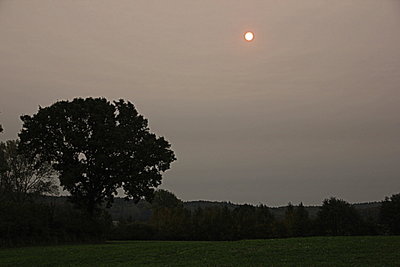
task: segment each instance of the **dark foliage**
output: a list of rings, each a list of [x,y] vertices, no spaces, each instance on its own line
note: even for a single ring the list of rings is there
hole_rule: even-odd
[[[15,202],[7,202],[9,203],[0,202],[0,246],[15,246],[39,244],[49,244],[104,241],[111,228],[111,219],[107,213],[102,213],[96,218],[92,218],[87,216],[80,211],[75,209],[70,205],[61,205],[41,204],[33,202],[25,202],[21,203]]]
[[[152,205],[153,209],[168,208],[183,207],[183,202],[179,199],[172,193],[166,190],[160,189],[158,190],[157,190],[152,201]]]
[[[310,218],[307,210],[301,203],[297,206],[290,204],[286,207],[283,217],[275,218],[272,214],[271,209],[263,205],[258,206],[246,205],[221,204],[204,202],[202,207],[196,203],[196,208],[186,207],[171,193],[164,190],[160,193],[157,204],[153,204],[153,213],[149,221],[139,223],[138,233],[128,235],[141,237],[133,239],[181,240],[228,240],[274,238],[320,235],[374,235],[383,233],[378,225],[377,220],[369,216],[367,212],[365,217],[360,216],[354,206],[340,199],[332,198],[324,200],[316,217]],[[123,232],[132,233],[131,227],[138,225],[133,222],[124,222],[114,227],[114,234],[109,238],[123,239]],[[165,203],[158,201],[165,198]],[[364,211],[368,210],[363,206]]]
[[[151,207],[151,217],[143,220],[141,216],[130,217],[116,221],[111,227],[111,217],[105,212],[95,220],[65,201],[54,201],[60,198],[47,198],[39,199],[34,203],[17,203],[0,206],[0,238],[3,245],[100,241],[105,239],[120,240],[228,240],[274,238],[319,235],[355,235],[396,234],[391,228],[384,228],[384,232],[374,219],[369,221],[369,217],[362,217],[354,214],[353,206],[344,201],[333,198],[325,200],[316,218],[309,218],[306,209],[301,203],[297,206],[287,205],[284,218],[274,218],[269,207],[262,205],[257,206],[247,205],[237,205],[233,208],[227,205],[200,207],[192,210],[185,207],[180,200],[171,193],[166,191],[161,191],[158,199],[156,194],[155,200],[165,199],[160,196],[168,196],[166,202],[153,203],[153,207],[144,201],[137,204],[142,212]],[[389,225],[390,220],[382,216],[381,221]],[[392,198],[385,200],[390,202],[396,198]],[[392,208],[389,214],[393,214]]]
[[[347,235],[362,234],[361,230],[363,225],[362,220],[355,208],[347,202],[343,200],[332,197],[324,200],[321,208],[318,214],[317,222],[319,225],[319,229],[321,234],[330,235]]]
[[[380,223],[385,226],[385,229],[387,233],[397,234],[396,235],[400,234],[400,194],[395,194],[390,197],[386,197],[382,204],[381,208],[380,217]]]
[[[299,206],[295,207],[290,203],[289,203],[286,209],[284,221],[283,221],[286,231],[286,235],[290,237],[306,236],[310,235],[310,221],[308,213],[301,202]]]
[[[121,100],[112,103],[103,98],[77,98],[71,101],[60,101],[48,107],[40,108],[38,112],[32,116],[22,116],[23,128],[19,136],[21,140],[21,147],[24,152],[34,158],[38,159],[40,163],[48,162],[59,172],[61,185],[70,192],[72,201],[79,207],[86,210],[90,214],[94,214],[104,202],[111,204],[118,188],[123,188],[127,197],[137,201],[143,197],[151,199],[155,188],[161,183],[162,172],[168,170],[175,157],[169,143],[162,137],[158,137],[149,131],[148,122],[143,116],[139,115],[132,103]]]

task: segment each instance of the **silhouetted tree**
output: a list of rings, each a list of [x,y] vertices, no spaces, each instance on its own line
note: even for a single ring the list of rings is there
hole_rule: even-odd
[[[152,203],[152,207],[153,213],[151,217],[151,224],[158,230],[157,237],[160,239],[167,239],[184,240],[189,238],[191,230],[189,229],[190,225],[190,211],[184,209],[182,201],[176,197],[173,193],[166,190],[160,189],[155,192],[154,197]]]
[[[286,207],[284,220],[283,222],[285,226],[287,236],[291,237],[295,235],[294,233],[295,221],[295,213],[294,206],[289,202],[287,207]]]
[[[64,189],[69,191],[73,202],[91,214],[95,212],[104,201],[110,207],[118,188],[123,188],[127,198],[131,198],[137,201],[143,197],[151,199],[155,188],[161,183],[162,173],[170,168],[170,164],[176,159],[169,143],[162,137],[156,137],[149,129],[147,120],[139,114],[132,103],[121,100],[112,103],[103,98],[77,98],[71,101],[60,101],[48,107],[40,108],[38,112],[32,116],[21,116],[23,127],[20,136],[22,149],[41,162],[49,162],[60,173],[60,183]]]
[[[234,226],[233,217],[231,213],[227,207],[213,207],[208,207],[204,209],[202,215],[204,216],[200,219],[198,235],[196,239],[205,240],[230,240],[233,238],[233,234]]]
[[[273,228],[272,226],[274,219],[274,218],[270,210],[267,206],[263,205],[260,205],[256,207],[256,219],[255,232],[256,238],[267,238],[272,237],[272,232]]]
[[[0,202],[2,198],[3,195],[4,197],[5,189],[5,183],[4,178],[3,178],[8,168],[7,163],[5,157],[6,157],[5,152],[4,145],[0,144]],[[0,131],[1,133],[2,129],[0,126]]]
[[[187,210],[182,207],[174,207],[170,208],[162,207],[154,210],[150,223],[157,229],[157,239],[178,240],[185,240],[189,239],[190,233],[190,219],[191,215],[189,210]]]
[[[321,208],[317,215],[318,222],[321,228],[322,234],[331,235],[349,235],[358,234],[358,232],[362,223],[361,219],[358,213],[352,205],[341,199],[337,199],[333,197],[324,200]]]
[[[399,194],[395,194],[390,197],[386,197],[382,204],[380,211],[380,222],[387,227],[390,233],[395,234],[400,234],[400,192]]]
[[[294,236],[305,236],[309,235],[310,223],[309,215],[307,211],[303,205],[303,203],[301,203],[295,208],[294,215],[294,223],[293,230]]]
[[[192,213],[191,220],[191,224],[192,228],[191,239],[194,240],[206,240],[207,238],[205,237],[206,229],[205,216],[205,212],[203,208],[199,207]]]
[[[238,240],[239,239],[250,238],[254,238],[255,236],[255,227],[257,223],[256,209],[257,208],[251,205],[245,204],[246,205],[241,205],[235,208],[233,212],[235,220],[235,228]]]
[[[7,164],[5,160],[5,153],[4,149],[0,149],[0,176],[2,176],[7,170]],[[0,193],[1,194],[2,194],[2,182],[0,179]],[[1,125],[0,126],[0,134],[3,130],[3,129]],[[1,195],[0,195],[0,199],[1,197]]]
[[[174,195],[173,193],[163,189],[159,189],[155,191],[154,197],[152,201],[152,205],[153,209],[157,209],[162,207],[169,208],[183,207],[183,202]]]
[[[22,154],[18,150],[18,141],[10,140],[12,141],[2,142],[0,144],[0,157],[2,162],[2,166],[0,174],[0,198],[10,201],[23,202],[32,196],[46,194],[54,194],[58,193],[58,187],[54,181],[56,173],[54,169],[48,164],[42,164],[38,165],[34,158],[29,158]]]

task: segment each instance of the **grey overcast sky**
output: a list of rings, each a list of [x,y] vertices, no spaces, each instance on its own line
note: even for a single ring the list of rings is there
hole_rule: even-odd
[[[224,200],[239,203],[262,203],[273,206],[295,203],[318,204],[326,197],[336,196],[351,202],[375,201],[400,191],[400,1],[380,0],[335,1],[321,0],[263,1],[206,0],[198,1],[104,0],[80,1],[48,0],[0,0],[0,122],[5,130],[0,136],[1,140],[14,139],[21,128],[20,115],[36,113],[39,106],[47,106],[57,101],[76,97],[103,96],[110,100],[122,98],[131,101],[149,121],[151,129],[171,142],[178,159],[164,177],[162,187],[172,191],[182,200]],[[249,44],[242,39],[246,29],[255,32],[255,40]]]

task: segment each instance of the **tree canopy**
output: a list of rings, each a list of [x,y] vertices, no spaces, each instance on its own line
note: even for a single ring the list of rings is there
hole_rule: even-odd
[[[382,206],[380,212],[380,220],[382,224],[387,226],[390,233],[399,234],[400,234],[400,193],[396,194],[395,194],[390,197],[386,197],[384,201],[382,202]]]
[[[352,233],[356,233],[358,228],[360,230],[361,223],[361,219],[356,209],[350,204],[343,200],[332,197],[324,200],[322,205],[317,215],[321,227],[322,227],[324,234],[333,235],[349,235]]]
[[[21,149],[37,159],[41,163],[49,162],[60,173],[60,185],[71,194],[71,200],[80,207],[92,214],[104,201],[110,206],[119,188],[123,189],[127,197],[137,201],[142,198],[151,198],[156,187],[161,183],[162,173],[169,169],[171,164],[176,158],[167,141],[162,137],[158,137],[150,131],[147,120],[139,114],[132,103],[122,100],[111,102],[103,98],[76,98],[71,101],[60,101],[48,107],[40,108],[37,114],[21,116],[23,123],[23,128],[19,135],[21,142]]]
[[[154,195],[154,199],[152,201],[152,207],[156,209],[164,207],[169,208],[179,207],[179,208],[183,207],[183,202],[179,199],[171,192],[167,190],[161,189],[160,189],[156,191]]]

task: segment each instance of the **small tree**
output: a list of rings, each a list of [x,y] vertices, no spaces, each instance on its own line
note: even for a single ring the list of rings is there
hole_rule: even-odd
[[[23,202],[27,200],[32,196],[46,194],[55,194],[58,192],[58,188],[54,181],[56,174],[55,170],[48,164],[42,164],[38,165],[34,158],[29,158],[22,154],[18,150],[18,142],[13,140],[12,141],[2,142],[0,144],[0,157],[2,162],[2,166],[0,174],[0,196],[4,199],[17,202]]]
[[[300,203],[296,208],[294,214],[294,219],[295,222],[294,227],[294,232],[295,236],[305,236],[309,234],[310,224],[309,215],[307,211],[303,205],[303,203]]]
[[[152,209],[169,208],[183,208],[183,204],[182,200],[178,199],[173,193],[167,190],[162,189],[158,189],[160,190],[155,191],[154,197],[152,201]]]
[[[2,179],[2,178],[4,174],[7,169],[7,165],[5,159],[5,151],[2,149],[0,149],[0,175],[1,179]],[[1,180],[0,181],[0,197],[1,199],[2,191],[2,180]],[[0,126],[0,134],[3,130],[3,129],[1,125]]]
[[[295,232],[294,228],[295,226],[295,211],[294,207],[291,202],[289,202],[287,207],[286,207],[284,220],[283,222],[286,228],[287,235],[290,237],[294,236],[295,235],[294,231]]]
[[[400,234],[400,192],[399,194],[395,194],[390,197],[386,197],[382,204],[380,211],[380,221],[382,224],[387,226],[390,233],[395,234]]]
[[[151,224],[157,229],[158,233],[158,238],[165,239],[187,239],[190,234],[190,230],[188,228],[190,224],[190,211],[185,209],[184,210],[183,201],[179,199],[172,192],[160,189],[155,192],[154,197],[152,201],[152,206],[153,212],[151,218]]]
[[[22,116],[23,128],[19,135],[21,140],[21,147],[33,157],[38,158],[40,162],[49,162],[60,174],[60,185],[71,194],[70,200],[93,215],[105,201],[110,207],[118,188],[123,188],[127,198],[137,201],[143,197],[151,199],[155,188],[161,183],[162,173],[170,168],[170,164],[176,159],[169,143],[162,137],[156,137],[149,129],[147,120],[139,114],[132,103],[121,100],[112,103],[103,98],[77,98],[71,101],[60,101],[46,108],[39,108],[38,114]]]
[[[350,235],[357,234],[362,224],[361,218],[355,208],[347,202],[341,199],[337,199],[333,197],[324,200],[321,208],[317,215],[317,218],[323,234],[330,235]]]
[[[291,237],[294,236],[303,236],[307,235],[309,227],[309,223],[310,223],[307,210],[305,208],[301,202],[297,207],[294,207],[289,201],[289,203],[285,211],[285,216],[283,222],[285,226],[286,230],[287,236]]]
[[[256,225],[256,238],[268,238],[272,236],[272,226],[274,219],[274,218],[269,208],[265,205],[260,205],[256,207],[257,224]]]

